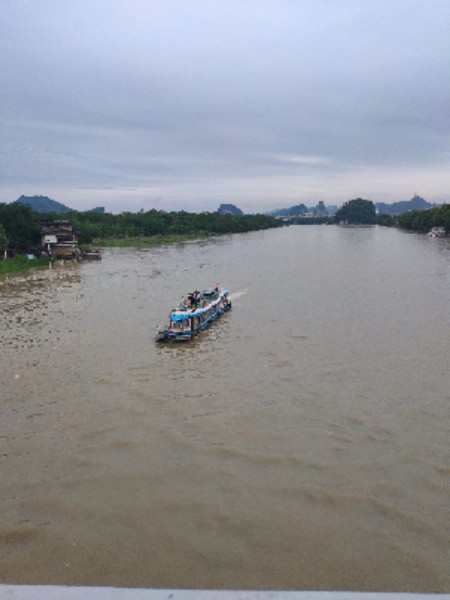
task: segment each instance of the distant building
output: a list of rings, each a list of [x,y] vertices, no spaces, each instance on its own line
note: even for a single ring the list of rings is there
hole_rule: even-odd
[[[328,216],[328,212],[326,207],[323,201],[319,201],[317,205],[314,210],[314,215],[317,217],[326,217]]]
[[[80,251],[78,244],[78,234],[73,231],[71,223],[66,220],[57,220],[55,221],[47,221],[41,223],[41,243],[48,255],[55,258],[64,258],[71,259],[78,258]]]

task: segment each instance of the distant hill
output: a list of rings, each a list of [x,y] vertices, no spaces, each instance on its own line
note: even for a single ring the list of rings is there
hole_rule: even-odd
[[[433,205],[428,202],[418,195],[414,195],[412,199],[408,201],[401,201],[390,204],[382,203],[375,203],[376,208],[379,214],[385,214],[394,215],[401,214],[407,212],[421,210],[426,210],[431,209]]]
[[[234,205],[232,204],[221,204],[218,210],[216,211],[220,214],[221,214],[243,215],[243,211]]]
[[[395,215],[411,211],[431,209],[434,206],[418,195],[414,195],[413,199],[406,201],[401,201],[390,204],[378,202],[375,206],[379,214]],[[270,211],[266,213],[276,217],[297,216],[302,216],[307,213],[321,216],[327,213],[329,216],[333,215],[337,212],[338,207],[333,205],[327,206],[320,201],[316,207],[307,207],[303,204],[296,205],[289,208],[278,209]]]
[[[63,204],[44,196],[35,196],[27,197],[22,195],[15,202],[27,205],[35,212],[49,212],[60,213],[75,212],[74,210],[68,207]]]

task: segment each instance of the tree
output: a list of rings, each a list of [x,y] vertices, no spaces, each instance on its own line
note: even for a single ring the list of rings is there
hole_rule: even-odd
[[[4,225],[0,224],[0,253],[4,255],[4,258],[6,258],[8,244],[8,240],[3,226]]]
[[[444,227],[448,232],[450,229],[450,205],[444,205],[427,210],[413,211],[399,215],[397,218],[401,228],[422,232],[426,232],[434,226],[439,226]]]
[[[376,224],[376,212],[374,202],[360,198],[357,199],[346,202],[341,209],[338,210],[335,216],[335,220],[337,223],[344,222],[351,224]]]
[[[396,220],[394,216],[387,214],[382,214],[377,216],[377,221],[378,225],[389,227],[391,227],[395,226],[396,222]]]
[[[11,203],[9,204],[0,204],[0,222],[9,241],[9,246],[17,251],[27,251],[39,244],[40,224],[36,214],[28,206],[18,203]]]

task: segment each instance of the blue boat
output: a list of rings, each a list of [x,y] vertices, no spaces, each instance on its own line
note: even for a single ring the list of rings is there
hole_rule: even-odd
[[[187,298],[182,298],[178,307],[170,312],[168,329],[159,329],[156,336],[156,342],[181,342],[190,340],[225,312],[231,309],[231,302],[228,291],[220,288],[218,283],[215,288],[201,291],[196,290],[188,295]]]

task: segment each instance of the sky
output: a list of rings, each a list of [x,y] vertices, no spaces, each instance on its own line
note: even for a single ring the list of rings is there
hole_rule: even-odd
[[[415,193],[434,203],[450,202],[450,0],[76,0],[0,0],[0,202],[12,202],[22,195],[44,195],[81,211],[104,205],[107,212],[160,210],[215,211],[221,203],[232,203],[249,214],[301,204],[314,207],[320,200],[333,206],[358,197],[389,203],[412,198]]]

